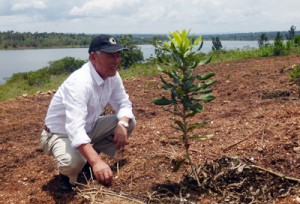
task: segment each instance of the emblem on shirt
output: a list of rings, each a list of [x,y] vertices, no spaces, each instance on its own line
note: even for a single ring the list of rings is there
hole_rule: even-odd
[[[114,37],[110,37],[109,40],[110,43],[113,44],[117,44],[116,39]]]

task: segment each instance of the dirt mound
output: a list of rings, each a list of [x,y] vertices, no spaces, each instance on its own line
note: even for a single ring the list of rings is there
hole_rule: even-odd
[[[172,127],[171,116],[160,107],[153,104],[152,99],[165,93],[160,87],[160,76],[152,76],[127,79],[124,84],[134,105],[134,110],[137,120],[137,126],[130,140],[130,144],[114,159],[104,158],[112,165],[118,164],[115,170],[113,185],[109,189],[98,184],[93,184],[93,190],[89,192],[93,199],[83,197],[80,191],[69,194],[61,194],[57,189],[57,173],[56,164],[52,157],[44,154],[39,147],[39,136],[43,127],[44,119],[52,94],[38,94],[34,96],[21,97],[0,103],[0,203],[85,203],[93,200],[105,203],[127,203],[160,202],[159,199],[173,199],[172,202],[229,203],[259,203],[263,202],[286,203],[299,203],[300,198],[299,185],[286,177],[300,179],[300,101],[298,97],[297,87],[290,82],[288,74],[289,69],[292,65],[300,62],[300,56],[282,57],[260,58],[221,63],[198,68],[197,73],[216,72],[214,90],[215,100],[208,104],[204,104],[205,111],[194,119],[198,121],[207,121],[207,125],[203,128],[197,130],[195,134],[215,134],[212,139],[204,141],[193,141],[191,145],[192,158],[199,166],[199,172],[202,184],[201,188],[196,187],[192,178],[185,169],[190,169],[186,165],[175,173],[171,172],[174,159],[181,155],[182,150],[180,146],[179,135]],[[90,190],[79,186],[80,190]],[[95,197],[92,192],[98,192]]]
[[[172,203],[176,202],[181,203],[184,201],[187,203],[197,202],[199,195],[204,194],[212,196],[220,196],[218,203],[225,201],[231,203],[270,203],[278,198],[297,194],[297,186],[300,182],[298,179],[288,177],[252,164],[251,162],[224,156],[222,158],[212,161],[207,162],[203,165],[199,166],[197,170],[198,177],[201,183],[199,188],[196,180],[192,174],[186,175],[182,183],[178,184],[160,185],[156,187],[156,194],[151,197],[150,202],[156,199],[164,203]]]

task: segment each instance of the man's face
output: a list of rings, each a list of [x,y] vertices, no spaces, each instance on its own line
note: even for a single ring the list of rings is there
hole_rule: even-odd
[[[99,75],[104,79],[105,79],[108,77],[110,77],[115,76],[115,75],[117,71],[120,66],[121,62],[121,52],[110,53],[99,51],[95,51],[97,52],[91,52],[90,57],[91,61]]]

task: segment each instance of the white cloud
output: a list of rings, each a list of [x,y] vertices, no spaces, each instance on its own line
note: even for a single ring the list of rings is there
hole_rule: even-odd
[[[56,32],[93,33],[167,33],[174,30],[189,29],[194,33],[221,33],[244,32],[278,31],[287,30],[293,25],[300,27],[297,24],[300,18],[300,0],[188,0],[90,0],[54,1],[52,0],[0,0],[0,31],[5,30],[27,31]],[[16,21],[23,22],[16,25]]]
[[[72,16],[74,16],[97,17],[107,15],[115,15],[126,14],[130,13],[131,10],[137,8],[137,6],[142,3],[141,2],[140,0],[125,0],[127,1],[121,0],[90,0],[81,6],[76,6],[71,9],[69,13]]]
[[[22,1],[23,0],[19,1],[18,2],[13,4],[11,8],[12,11],[21,11],[29,9],[40,9],[42,10],[47,8],[47,6],[45,2],[41,0],[30,0]]]

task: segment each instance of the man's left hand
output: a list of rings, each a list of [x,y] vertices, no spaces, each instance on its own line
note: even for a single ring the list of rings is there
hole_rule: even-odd
[[[125,127],[122,125],[117,125],[114,131],[114,137],[113,141],[116,146],[116,149],[120,149],[124,147],[128,144],[128,133],[126,127]]]

